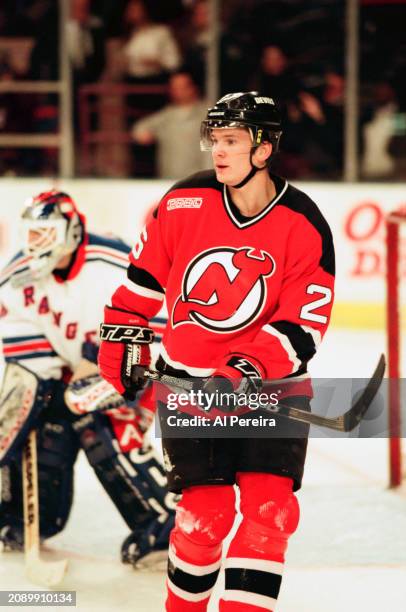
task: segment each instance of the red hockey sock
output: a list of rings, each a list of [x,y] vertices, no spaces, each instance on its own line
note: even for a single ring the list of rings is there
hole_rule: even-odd
[[[281,583],[284,558],[289,536],[296,530],[299,518],[299,506],[292,490],[293,481],[289,478],[261,473],[239,473],[237,481],[241,492],[241,511],[243,518],[239,528],[230,545],[225,564],[225,592],[219,607],[220,612],[261,612],[274,610]]]
[[[181,502],[177,505],[175,527],[171,534],[170,540],[167,584],[168,594],[166,605],[167,612],[206,612],[211,592],[217,579],[221,563],[222,542],[233,525],[235,514],[235,493],[232,486],[213,485],[191,487],[184,490]]]

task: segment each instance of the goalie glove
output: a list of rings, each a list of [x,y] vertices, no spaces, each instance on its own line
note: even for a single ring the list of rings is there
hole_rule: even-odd
[[[77,379],[70,383],[66,389],[64,396],[65,401],[70,411],[77,415],[82,415],[91,412],[98,411],[102,411],[120,408],[126,404],[122,395],[118,393],[110,383],[101,377],[99,373],[95,373],[90,375]]]
[[[226,357],[215,371],[205,382],[203,386],[203,393],[208,394],[214,394],[214,393],[231,395],[232,394],[243,394],[247,396],[253,393],[258,393],[262,386],[262,380],[265,373],[260,363],[253,359],[244,357],[237,354],[231,354]],[[215,405],[218,409],[227,412],[233,411],[236,404],[225,402],[224,406],[220,404]]]
[[[128,399],[134,399],[134,394],[146,384],[143,374],[151,362],[150,344],[152,343],[154,336],[153,330],[148,326],[148,321],[140,315],[126,311],[105,306],[104,322],[101,326],[100,331],[101,342],[98,359],[99,368],[102,375],[118,392]]]
[[[148,430],[154,418],[155,406],[152,394],[152,384],[145,389],[135,404],[127,404],[122,396],[105,380],[98,374],[94,374],[75,380],[68,385],[64,396],[66,404],[71,412],[78,416],[101,411],[110,416],[115,430],[121,423],[129,420],[135,424],[141,436]]]

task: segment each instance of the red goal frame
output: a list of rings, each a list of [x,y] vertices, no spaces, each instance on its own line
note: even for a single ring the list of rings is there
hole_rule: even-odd
[[[391,488],[399,486],[402,482],[401,416],[401,395],[400,391],[401,363],[400,295],[400,225],[406,222],[406,211],[395,211],[386,216],[386,318],[388,376],[389,380],[388,391],[389,416],[389,484]]]

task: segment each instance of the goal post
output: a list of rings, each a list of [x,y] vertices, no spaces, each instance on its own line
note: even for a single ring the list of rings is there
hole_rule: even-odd
[[[388,389],[389,421],[389,484],[391,488],[398,487],[402,482],[402,441],[401,432],[402,428],[401,417],[401,363],[402,359],[401,348],[401,263],[402,259],[401,238],[402,225],[406,223],[406,211],[395,211],[386,216],[386,323],[388,376],[389,380]]]

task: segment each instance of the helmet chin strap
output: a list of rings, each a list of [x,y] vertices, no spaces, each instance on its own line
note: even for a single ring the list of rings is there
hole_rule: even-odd
[[[239,189],[246,185],[256,174],[259,170],[260,171],[267,169],[267,165],[264,166],[260,168],[254,165],[252,159],[255,152],[255,147],[252,147],[250,153],[250,159],[251,169],[249,173],[247,174],[245,178],[236,185],[232,185],[233,188]]]

